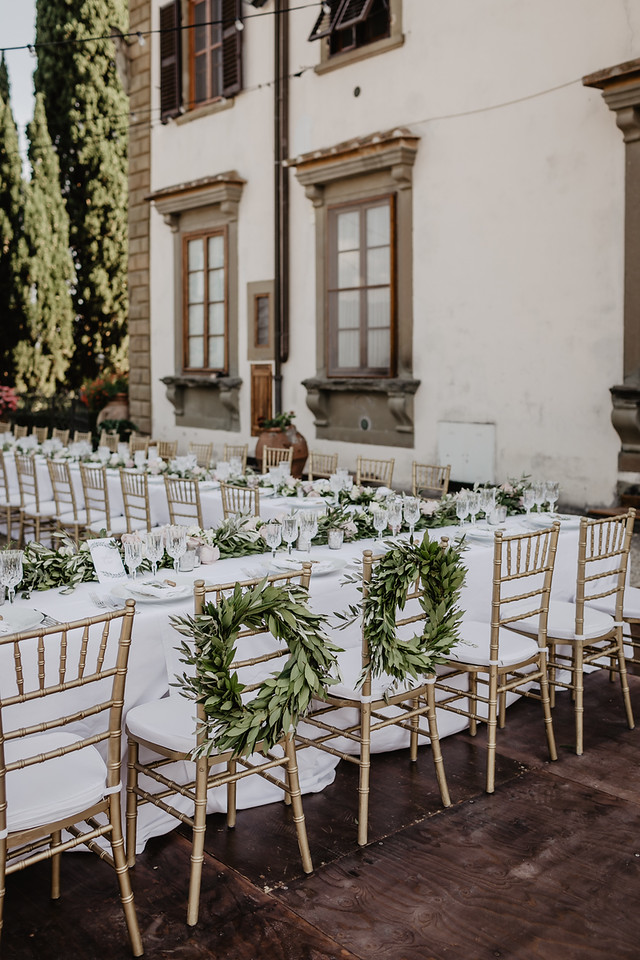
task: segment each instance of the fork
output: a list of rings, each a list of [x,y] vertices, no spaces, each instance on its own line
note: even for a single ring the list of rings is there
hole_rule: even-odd
[[[108,609],[111,607],[106,600],[102,597],[95,593],[90,593],[90,598],[96,607],[100,609]]]

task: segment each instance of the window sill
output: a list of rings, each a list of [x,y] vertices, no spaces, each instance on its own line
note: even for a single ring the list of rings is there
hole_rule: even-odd
[[[380,444],[408,447],[412,446],[414,433],[413,398],[421,382],[411,377],[379,378],[341,378],[320,376],[301,381],[307,392],[306,403],[313,414],[318,437],[349,442]]]
[[[399,34],[376,41],[356,49],[329,56],[314,68],[314,72],[318,74],[324,74],[352,63],[385,53],[404,45],[404,34]]]
[[[239,430],[239,391],[242,384],[242,378],[227,376],[214,376],[178,375],[161,378],[161,382],[167,386],[167,398],[174,407],[176,424],[182,426],[205,427],[212,429]]]
[[[234,106],[235,98],[226,99],[221,97],[221,99],[188,109],[177,117],[175,119],[175,124],[180,125],[207,116],[221,112]]]

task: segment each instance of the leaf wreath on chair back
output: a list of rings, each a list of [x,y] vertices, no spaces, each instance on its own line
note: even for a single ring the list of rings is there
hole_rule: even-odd
[[[458,640],[458,622],[463,614],[458,605],[466,571],[461,561],[460,550],[445,541],[431,541],[426,531],[421,542],[392,541],[390,550],[375,564],[365,598],[358,605],[351,605],[346,613],[336,615],[346,627],[361,616],[368,636],[369,665],[372,677],[377,678],[385,673],[399,681],[435,673],[436,664],[445,662],[447,654]],[[399,644],[396,633],[396,611],[404,609],[410,589],[419,579],[422,585],[417,598],[426,616],[419,621],[423,631]],[[347,579],[356,583],[362,576],[357,574]],[[364,680],[365,670],[359,681]]]
[[[191,640],[180,645],[181,662],[193,668],[193,674],[183,673],[177,683],[183,695],[203,705],[205,736],[192,754],[193,758],[217,751],[232,751],[235,757],[250,755],[258,742],[270,748],[288,735],[315,696],[337,681],[335,677],[336,654],[340,649],[330,641],[324,630],[326,617],[311,612],[308,607],[306,590],[300,586],[271,584],[265,579],[253,588],[245,589],[237,584],[231,595],[222,597],[218,603],[206,603],[202,613],[191,617],[172,617],[171,622],[177,631]],[[243,702],[244,685],[232,667],[236,653],[236,643],[241,631],[266,630],[288,647],[289,655],[281,671],[266,678],[249,701]]]

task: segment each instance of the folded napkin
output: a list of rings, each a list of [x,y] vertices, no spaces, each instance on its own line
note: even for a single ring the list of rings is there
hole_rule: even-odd
[[[159,599],[169,599],[173,597],[177,598],[185,596],[190,590],[185,585],[175,586],[162,581],[154,580],[150,580],[126,585],[127,592],[134,598],[137,596]]]

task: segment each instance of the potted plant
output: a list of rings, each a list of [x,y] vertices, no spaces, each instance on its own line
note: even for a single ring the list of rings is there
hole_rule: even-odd
[[[308,448],[306,440],[298,431],[293,422],[296,414],[292,411],[279,413],[272,418],[262,421],[261,430],[256,446],[255,456],[262,470],[263,447],[288,448],[293,448],[293,455],[291,470],[292,476],[301,477],[305,466],[308,454]]]
[[[115,371],[114,372],[102,375],[91,381],[85,382],[80,391],[80,400],[93,412],[98,411],[96,426],[100,425],[104,420],[128,420],[129,415],[128,394],[128,373]]]

